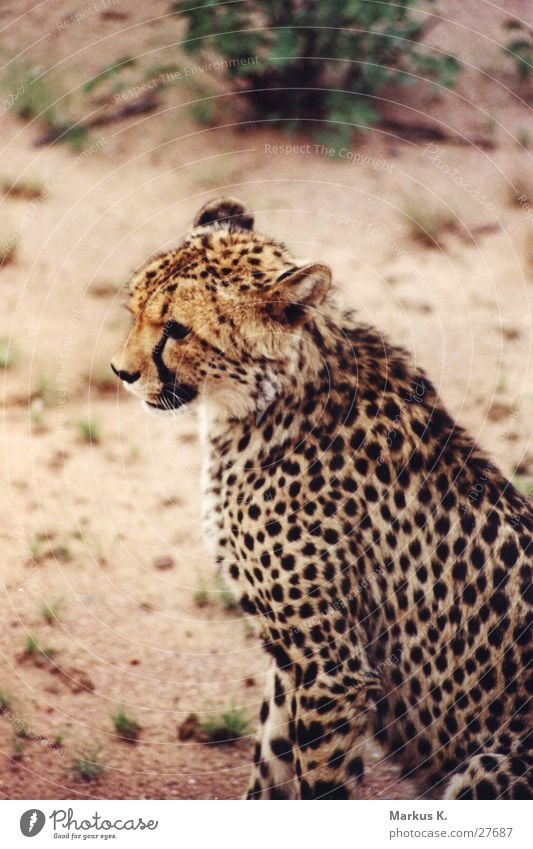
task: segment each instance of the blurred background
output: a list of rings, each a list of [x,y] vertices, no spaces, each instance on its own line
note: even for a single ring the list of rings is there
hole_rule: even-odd
[[[252,623],[217,577],[201,543],[199,479],[200,453],[194,412],[169,421],[147,414],[110,375],[109,361],[130,326],[124,306],[128,275],[152,254],[180,242],[198,208],[210,198],[231,193],[255,209],[257,228],[285,241],[298,258],[326,261],[333,269],[339,298],[408,349],[429,374],[450,409],[524,494],[533,488],[531,312],[533,263],[532,56],[531,2],[467,3],[454,0],[397,5],[359,0],[330,3],[295,0],[234,0],[228,3],[106,0],[4,0],[0,7],[0,257],[3,466],[1,547],[0,712],[0,798],[237,798],[245,789],[266,664]],[[410,798],[415,792],[376,751],[368,797]]]

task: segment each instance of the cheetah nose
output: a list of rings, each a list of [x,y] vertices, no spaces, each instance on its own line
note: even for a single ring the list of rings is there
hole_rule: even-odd
[[[129,372],[124,370],[116,369],[112,362],[111,365],[111,369],[119,379],[129,384],[131,384],[135,382],[139,379],[141,375],[140,371],[133,372]]]

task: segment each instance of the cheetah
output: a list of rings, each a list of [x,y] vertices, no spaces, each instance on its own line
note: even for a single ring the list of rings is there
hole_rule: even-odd
[[[330,269],[322,263],[298,264],[284,244],[255,232],[253,213],[239,200],[224,198],[205,204],[180,247],[152,258],[132,277],[130,302],[135,324],[112,364],[113,371],[149,408],[167,412],[197,402],[205,456],[205,539],[214,559],[238,593],[243,610],[256,617],[271,669],[263,702],[247,799],[357,799],[364,778],[369,744],[378,743],[420,787],[420,798],[481,799],[533,797],[528,668],[531,652],[531,507],[445,410],[425,372],[411,364],[409,355],[336,302]]]

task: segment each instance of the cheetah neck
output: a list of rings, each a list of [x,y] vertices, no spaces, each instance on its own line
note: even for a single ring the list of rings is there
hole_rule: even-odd
[[[310,393],[321,391],[325,374],[332,378],[338,371],[334,345],[327,345],[328,326],[336,326],[334,310],[327,316],[320,316],[309,325],[294,344],[283,352],[283,356],[266,357],[267,365],[263,364],[256,377],[256,388],[248,394],[224,390],[218,395],[204,399],[201,432],[205,440],[216,440],[234,435],[239,432],[259,431],[270,422],[275,424],[281,410],[291,407],[296,412],[304,408],[306,396]]]
[[[203,443],[219,452],[236,446],[245,438],[250,454],[257,442],[257,449],[265,453],[265,432],[270,446],[283,446],[283,450],[290,450],[290,444],[304,432],[318,434],[322,428],[321,415],[324,406],[329,409],[328,417],[336,408],[336,399],[340,390],[345,396],[348,383],[353,389],[353,394],[361,389],[361,378],[353,335],[358,326],[352,312],[339,309],[335,304],[329,304],[303,331],[299,343],[283,361],[277,360],[262,378],[257,393],[246,399],[228,397],[227,392],[221,402],[216,399],[204,400],[201,418],[201,434]]]

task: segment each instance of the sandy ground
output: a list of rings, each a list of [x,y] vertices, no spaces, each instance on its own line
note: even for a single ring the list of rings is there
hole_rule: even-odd
[[[170,422],[147,414],[110,379],[108,361],[128,329],[123,286],[133,266],[181,238],[197,208],[209,197],[230,193],[244,198],[257,212],[257,226],[285,240],[298,256],[324,260],[333,267],[340,297],[406,347],[428,371],[451,410],[525,492],[533,482],[533,449],[529,441],[533,406],[531,338],[533,227],[530,207],[516,199],[531,187],[530,154],[524,145],[530,112],[498,43],[502,14],[486,3],[483,18],[466,4],[449,0],[445,20],[431,31],[432,43],[454,48],[468,66],[454,92],[428,95],[415,88],[401,94],[410,100],[382,105],[389,120],[442,128],[454,141],[412,141],[390,125],[357,141],[343,159],[334,159],[307,138],[283,136],[270,127],[207,129],[196,124],[184,107],[192,93],[184,85],[166,93],[157,112],[92,132],[85,151],[35,146],[43,126],[2,115],[0,178],[33,177],[44,186],[38,200],[1,195],[0,243],[16,233],[19,247],[14,261],[1,267],[0,340],[10,345],[3,382],[1,524],[0,735],[0,795],[5,798],[236,798],[244,791],[252,747],[250,736],[226,746],[179,740],[178,728],[191,712],[204,717],[237,705],[255,723],[266,665],[248,618],[226,608],[202,543],[199,519],[199,452],[194,412]],[[92,110],[76,87],[107,63],[123,55],[176,54],[181,24],[168,16],[148,22],[145,4],[116,3],[87,6],[75,1],[34,4],[26,1],[1,4],[2,56],[7,61],[22,52],[40,67],[52,67],[78,109]],[[379,753],[364,793],[371,798],[413,798],[417,793]],[[111,717],[121,706],[143,727],[137,744],[117,737]],[[105,768],[95,780],[86,782],[72,766],[76,758],[94,755]],[[436,240],[430,247],[415,238],[413,220],[421,218]],[[513,2],[505,14],[525,14],[526,2]],[[285,155],[275,145],[298,144],[301,150]],[[25,652],[30,636],[43,651]],[[45,605],[58,614],[48,623]],[[167,4],[157,3],[158,15],[164,16]]]

